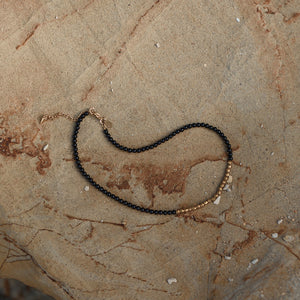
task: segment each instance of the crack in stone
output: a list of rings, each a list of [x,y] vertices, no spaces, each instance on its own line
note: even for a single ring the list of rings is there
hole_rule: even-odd
[[[80,220],[85,222],[86,221],[93,223],[108,224],[121,227],[125,230],[127,230],[126,222],[117,223],[113,222],[106,221],[102,220],[98,220],[86,218],[79,217],[73,216],[69,214],[62,214],[65,216],[69,219],[71,219]]]

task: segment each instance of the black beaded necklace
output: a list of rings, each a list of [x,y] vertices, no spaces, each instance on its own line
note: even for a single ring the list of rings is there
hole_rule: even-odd
[[[193,123],[185,125],[175,130],[166,136],[155,142],[149,145],[137,148],[131,148],[121,145],[115,140],[111,136],[106,126],[105,118],[96,112],[94,108],[90,108],[90,109],[82,113],[77,119],[62,113],[57,113],[53,115],[44,115],[41,120],[41,124],[47,120],[51,120],[57,117],[62,116],[72,120],[76,121],[72,139],[73,155],[76,165],[79,171],[91,185],[107,196],[120,203],[126,206],[139,211],[152,214],[165,215],[177,215],[196,210],[217,199],[221,194],[229,178],[233,159],[232,149],[229,141],[221,130],[206,123]],[[186,209],[162,210],[158,210],[141,207],[125,200],[110,192],[98,184],[94,180],[85,170],[79,158],[77,142],[77,138],[81,123],[86,116],[89,115],[93,116],[100,120],[104,135],[110,143],[120,150],[132,153],[140,153],[155,148],[169,140],[176,135],[188,129],[199,127],[203,127],[212,130],[220,136],[225,144],[227,153],[227,165],[224,177],[214,196],[195,206]]]

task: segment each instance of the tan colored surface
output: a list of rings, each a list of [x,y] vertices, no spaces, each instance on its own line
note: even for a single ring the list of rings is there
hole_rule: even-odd
[[[299,188],[299,68],[299,1],[192,1],[188,0],[98,1],[32,1],[0,1],[0,174],[1,182],[0,205],[0,276],[18,279],[58,299],[258,299],[299,299]],[[77,171],[72,160],[71,138],[73,123],[62,118],[41,125],[37,122],[42,114],[60,111],[75,115],[93,105],[112,122],[111,133],[120,143],[130,146],[139,146],[152,142],[178,127],[190,122],[203,121],[218,127],[229,137],[234,150],[233,181],[231,191],[224,194],[219,205],[211,204],[184,217],[146,215],[122,206],[92,188],[85,192],[86,182]],[[218,137],[203,129],[187,131],[152,151],[141,154],[120,153],[105,141],[97,121],[87,117],[81,128],[79,140],[80,153],[86,168],[99,183],[129,201],[148,207],[170,209],[187,207],[204,199],[214,192],[224,170],[224,149]],[[168,285],[168,278],[176,278],[177,282]]]

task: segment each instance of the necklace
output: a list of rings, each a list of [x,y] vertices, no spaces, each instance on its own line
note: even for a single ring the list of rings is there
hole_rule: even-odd
[[[155,142],[149,145],[137,148],[131,148],[120,145],[110,134],[106,125],[106,119],[96,112],[94,108],[90,108],[90,109],[80,114],[78,118],[74,118],[64,113],[58,113],[51,115],[46,115],[42,116],[40,123],[43,123],[48,120],[52,120],[58,117],[64,117],[76,122],[72,138],[73,156],[77,168],[83,177],[85,177],[88,182],[98,190],[107,196],[120,203],[130,208],[138,210],[138,211],[152,214],[165,215],[179,215],[187,212],[194,211],[216,200],[220,197],[223,190],[228,181],[232,165],[233,156],[230,142],[221,130],[206,123],[193,123],[185,125],[175,130],[166,136]],[[176,135],[188,129],[199,127],[203,127],[213,131],[221,137],[226,146],[227,158],[227,164],[224,176],[222,181],[213,197],[210,198],[192,207],[184,209],[162,210],[158,210],[141,207],[125,200],[110,192],[98,184],[94,180],[85,170],[80,160],[78,152],[77,139],[81,122],[89,115],[94,116],[99,120],[103,130],[104,135],[111,144],[120,150],[132,153],[139,153],[153,149],[166,142]]]

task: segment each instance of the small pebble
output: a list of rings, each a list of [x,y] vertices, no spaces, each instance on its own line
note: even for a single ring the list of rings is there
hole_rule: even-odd
[[[85,186],[84,189],[85,191],[89,191],[89,186]]]
[[[271,152],[271,156],[275,155],[274,154],[274,152]]]
[[[264,128],[264,125],[262,124],[259,126],[262,128]]]
[[[168,279],[167,280],[168,284],[176,283],[177,281],[177,279],[175,278],[170,278]]]
[[[160,46],[160,44],[159,43],[155,43],[155,45],[158,49]]]
[[[218,196],[214,202],[212,202],[216,205],[218,205],[220,202],[221,196]]]
[[[240,19],[238,18],[235,19],[237,20],[235,21],[240,22]]]
[[[255,260],[254,258],[251,262],[252,264],[256,264],[258,261],[257,257]]]
[[[227,260],[231,260],[231,256],[225,256],[223,257]]]
[[[207,67],[207,64],[204,64],[204,67]]]
[[[279,219],[277,222],[277,224],[281,224],[283,221],[283,219]]]
[[[283,237],[283,240],[287,242],[291,242],[294,241],[294,237],[290,235],[287,235]]]
[[[55,19],[58,19],[58,16],[55,16]]]
[[[272,233],[272,238],[277,238],[278,237],[278,233]]]
[[[113,92],[113,88],[111,88],[110,91]]]
[[[43,151],[46,151],[48,149],[49,145],[47,144],[43,147]]]
[[[229,186],[230,188],[229,184],[226,184],[223,189],[223,190],[227,191],[231,191],[230,190]]]
[[[228,278],[229,283],[230,282],[233,282],[233,278]]]

